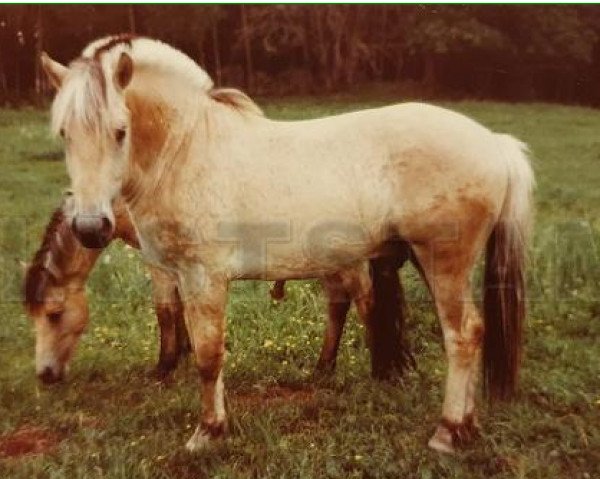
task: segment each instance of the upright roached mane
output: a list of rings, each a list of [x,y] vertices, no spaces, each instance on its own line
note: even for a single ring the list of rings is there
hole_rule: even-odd
[[[91,132],[84,120],[96,117],[85,109],[99,107],[89,95],[91,81],[100,92],[100,82],[92,75],[47,62],[47,71],[60,87],[53,117],[56,125],[68,129],[67,161],[75,195],[74,230],[89,246],[103,241],[111,224],[113,195],[125,195],[147,259],[177,272],[202,384],[202,418],[187,446],[194,451],[224,433],[226,421],[222,374],[225,349],[225,309],[229,281],[240,279],[282,279],[325,276],[385,255],[387,243],[399,239],[409,244],[436,303],[449,364],[441,420],[428,445],[446,453],[476,430],[475,399],[482,344],[487,391],[498,398],[514,394],[519,363],[521,326],[525,312],[524,268],[533,176],[523,145],[510,136],[495,133],[463,115],[430,105],[409,103],[308,121],[278,122],[231,107],[234,96],[214,93],[207,74],[181,53],[161,43],[143,39],[120,42],[113,38],[93,43],[83,56],[100,64],[106,84],[106,101],[100,108],[97,127]],[[485,308],[483,321],[472,298],[470,274],[482,250],[486,249]],[[262,232],[266,234],[265,257],[247,246]],[[324,245],[323,238],[335,233],[349,240]],[[81,107],[73,90],[83,92],[89,103]]]

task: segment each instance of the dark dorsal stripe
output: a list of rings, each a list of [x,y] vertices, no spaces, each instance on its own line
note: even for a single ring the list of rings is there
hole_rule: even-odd
[[[71,234],[62,208],[58,208],[53,213],[44,233],[42,242],[26,272],[24,286],[24,304],[30,312],[43,304],[45,292],[48,286],[59,284],[60,279],[52,269],[57,268],[61,273],[65,265],[66,261],[71,255],[71,251],[75,244],[75,239]],[[54,268],[48,268],[48,264],[52,264]]]
[[[135,34],[125,33],[123,34],[119,34],[110,38],[103,44],[98,47],[94,53],[94,59],[98,60],[102,54],[111,50],[118,45],[125,44],[130,47],[131,47],[133,40],[138,37]]]
[[[106,80],[102,70],[102,67],[98,59],[94,58],[93,59],[80,57],[71,62],[71,66],[80,66],[88,70],[93,80],[93,82],[98,84],[102,94],[102,98],[105,103],[107,99],[106,86]]]

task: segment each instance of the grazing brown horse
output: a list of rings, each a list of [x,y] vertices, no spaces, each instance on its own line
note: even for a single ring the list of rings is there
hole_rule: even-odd
[[[36,371],[42,382],[53,383],[62,379],[78,340],[89,321],[88,304],[85,292],[85,284],[102,250],[98,248],[85,248],[74,235],[66,219],[65,209],[69,210],[69,198],[54,212],[46,228],[42,243],[26,271],[24,293],[26,310],[34,322],[36,331]],[[354,301],[367,328],[368,344],[372,354],[372,368],[374,377],[385,378],[395,372],[401,373],[409,354],[403,346],[403,309],[389,307],[389,301],[377,301],[388,304],[384,311],[373,314],[375,296],[382,289],[379,285],[371,291],[370,286],[361,280],[361,275],[343,272],[321,281],[328,295],[328,318],[324,342],[316,369],[316,373],[332,371],[335,367],[337,352],[348,310]],[[160,332],[160,354],[153,374],[159,379],[165,379],[175,368],[181,355],[189,352],[189,342],[183,319],[183,308],[175,277],[159,268],[149,267],[153,286],[153,299]],[[122,201],[117,201],[113,206],[115,213],[115,228],[112,239],[120,239],[133,248],[139,249],[139,243],[130,217]],[[396,268],[385,282],[401,293]],[[375,276],[384,268],[378,265],[371,267],[371,273]],[[273,287],[283,293],[283,282],[279,282]],[[373,294],[373,301],[367,298]],[[391,258],[389,264],[395,264]]]
[[[42,381],[49,383],[61,380],[72,356],[79,337],[89,322],[88,302],[85,291],[85,284],[102,250],[85,248],[75,237],[67,221],[63,207],[55,210],[46,228],[42,243],[26,270],[24,289],[24,301],[27,312],[33,321],[36,333],[36,372]],[[159,268],[149,267],[153,286],[153,298],[160,331],[160,355],[155,371],[157,378],[163,378],[176,367],[180,355],[190,348],[185,327],[181,302],[174,277]],[[134,248],[139,248],[137,236],[124,205],[121,201],[115,204],[115,228],[113,239],[120,239]]]
[[[76,203],[70,215],[75,233],[85,246],[103,245],[110,239],[116,218],[111,202],[123,195],[133,219],[145,260],[176,272],[186,321],[201,380],[201,417],[186,448],[198,451],[226,432],[223,371],[225,356],[225,314],[230,281],[250,279],[273,280],[326,277],[383,257],[386,244],[395,237],[407,242],[418,260],[435,303],[444,337],[448,368],[441,419],[428,445],[438,451],[453,452],[458,440],[469,436],[475,426],[477,380],[481,356],[485,389],[493,399],[510,397],[516,390],[520,361],[522,324],[525,314],[525,260],[531,220],[533,176],[525,145],[509,135],[494,132],[468,117],[447,109],[420,103],[406,103],[306,121],[276,121],[265,117],[244,93],[214,89],[209,75],[182,52],[150,38],[112,37],[93,41],[68,68],[44,56],[44,68],[58,91],[52,106],[52,129],[66,140],[66,161]],[[471,272],[484,250],[486,255],[483,318],[473,301]]]

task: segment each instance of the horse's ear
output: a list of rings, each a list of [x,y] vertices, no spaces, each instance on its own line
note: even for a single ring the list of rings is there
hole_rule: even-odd
[[[40,61],[43,68],[49,80],[53,87],[57,90],[59,89],[68,70],[68,68],[57,62],[53,60],[43,51],[40,56]]]
[[[127,52],[122,52],[117,63],[114,76],[114,80],[116,84],[120,89],[125,89],[130,82],[133,74],[133,62],[131,57]]]
[[[24,261],[20,260],[19,261],[19,265],[20,267],[22,272],[25,273],[27,272],[29,265],[29,264]]]

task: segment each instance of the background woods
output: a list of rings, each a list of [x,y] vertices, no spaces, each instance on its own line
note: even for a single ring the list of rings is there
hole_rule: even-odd
[[[44,98],[48,88],[35,60],[42,48],[64,62],[72,59],[90,39],[110,33],[129,32],[160,38],[182,49],[206,68],[218,84],[241,86],[252,94],[278,95],[344,91],[376,85],[398,90],[401,95],[450,98],[488,98],[506,100],[539,100],[600,105],[600,6],[592,5],[270,5],[1,5],[0,10],[0,104],[16,104]]]

